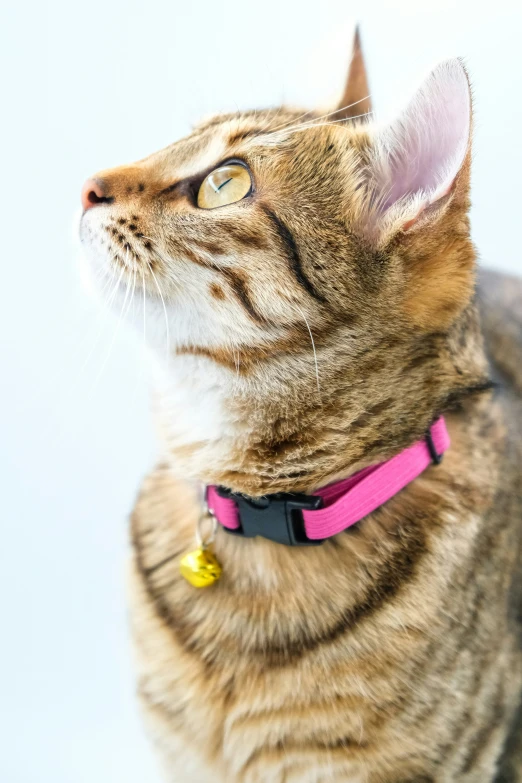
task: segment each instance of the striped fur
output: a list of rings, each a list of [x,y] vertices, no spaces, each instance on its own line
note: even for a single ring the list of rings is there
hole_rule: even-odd
[[[92,268],[115,273],[115,301],[122,307],[129,287],[139,289],[132,309],[138,326],[145,322],[155,369],[155,410],[163,440],[161,463],[145,480],[132,516],[131,622],[137,657],[138,691],[147,726],[169,781],[240,783],[506,783],[522,780],[521,708],[522,676],[522,356],[522,283],[493,276],[475,284],[475,253],[469,235],[469,154],[451,191],[415,230],[396,229],[379,243],[360,230],[366,208],[363,173],[371,160],[373,125],[347,122],[306,125],[314,115],[283,108],[216,117],[176,144],[133,165],[99,173],[111,201],[86,213],[80,230]],[[291,549],[263,540],[237,540],[219,529],[214,549],[223,567],[223,579],[205,591],[194,590],[179,575],[180,558],[192,547],[200,505],[194,482],[219,483],[252,496],[279,491],[308,491],[392,455],[421,437],[434,417],[444,411],[453,443],[441,466],[433,467],[369,518],[317,548]],[[194,194],[207,173],[221,162],[236,157],[247,163],[255,176],[253,195],[224,209],[197,210]],[[367,82],[359,47],[346,94],[358,100]]]

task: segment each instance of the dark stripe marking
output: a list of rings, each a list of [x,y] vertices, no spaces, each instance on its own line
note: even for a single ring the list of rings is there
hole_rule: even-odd
[[[265,235],[252,227],[230,221],[221,221],[220,227],[226,235],[246,246],[258,249],[264,249],[267,245],[267,239]]]
[[[300,741],[281,740],[274,745],[267,744],[256,749],[242,765],[243,774],[256,765],[264,766],[266,756],[279,758],[283,761],[287,761],[289,753],[301,755],[304,750],[308,754],[318,752],[322,754],[326,753],[330,754],[330,762],[335,759],[347,760],[356,756],[359,752],[368,748],[368,743],[347,737],[330,742],[317,740],[307,737]]]
[[[301,260],[295,240],[288,226],[279,218],[275,214],[271,209],[263,205],[263,210],[270,221],[280,240],[286,251],[292,273],[298,282],[307,292],[311,296],[317,300],[324,303],[327,299],[319,292],[308,278],[303,270]]]
[[[517,783],[518,777],[518,761],[522,756],[522,700],[520,706],[511,727],[511,731],[506,742],[498,765],[499,771],[498,776],[495,778],[494,783]]]
[[[340,613],[340,616],[333,625],[312,636],[306,631],[299,640],[290,640],[284,645],[274,645],[269,642],[253,651],[273,666],[285,666],[297,660],[307,653],[325,644],[330,644],[335,642],[354,627],[357,623],[370,616],[387,604],[400,590],[414,578],[419,564],[426,552],[425,534],[419,522],[413,522],[410,526],[402,525],[398,548],[380,568],[379,577],[371,584],[365,597],[358,605],[349,607]]]
[[[476,734],[467,749],[467,753],[465,757],[460,771],[462,775],[472,772],[480,763],[483,752],[489,748],[489,742],[491,735],[497,731],[503,720],[505,711],[503,686],[500,686],[495,695],[491,711],[487,718],[485,723]]]
[[[167,565],[177,558],[182,554],[184,550],[179,550],[166,557],[157,563],[152,566],[145,568],[144,573],[148,576],[150,576],[160,569]]]
[[[228,143],[232,145],[236,142],[241,141],[247,138],[261,135],[269,133],[269,130],[266,128],[253,128],[249,130],[239,131],[231,135],[228,140]]]
[[[268,325],[269,323],[265,317],[257,311],[252,301],[245,281],[238,272],[228,268],[214,266],[213,268],[224,276],[236,297],[250,317],[259,324]]]
[[[333,625],[312,636],[308,627],[299,639],[290,639],[283,644],[273,644],[268,640],[262,645],[245,650],[246,654],[255,656],[266,665],[278,668],[293,664],[307,654],[324,645],[334,643],[348,632],[359,622],[372,615],[388,603],[417,573],[418,565],[427,551],[423,521],[418,519],[403,524],[397,542],[398,548],[383,565],[378,578],[370,585],[366,597],[357,606],[350,606],[340,613]],[[197,634],[197,627],[183,619],[182,612],[177,612],[167,603],[163,594],[165,586],[155,586],[143,562],[139,533],[134,519],[132,525],[132,538],[136,559],[136,564],[141,574],[147,593],[159,616],[174,634],[179,644],[188,652],[203,655],[206,647],[206,641]],[[213,668],[210,660],[204,660],[206,667]]]
[[[250,297],[245,280],[241,277],[240,273],[231,269],[219,266],[211,261],[200,258],[192,251],[185,247],[183,247],[180,252],[184,253],[186,258],[196,264],[203,267],[214,271],[224,277],[235,296],[251,318],[258,323],[264,325],[269,325],[269,321],[260,313],[256,309]],[[219,248],[204,242],[198,242],[198,246],[208,252],[219,251]]]

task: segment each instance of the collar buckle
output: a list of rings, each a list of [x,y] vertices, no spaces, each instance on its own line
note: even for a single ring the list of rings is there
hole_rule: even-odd
[[[282,493],[267,495],[260,498],[250,498],[218,486],[217,491],[220,496],[234,501],[237,506],[240,524],[239,528],[233,529],[225,528],[227,533],[246,537],[253,537],[260,536],[272,541],[289,546],[316,546],[322,544],[324,539],[311,540],[306,534],[303,515],[303,510],[317,510],[323,505],[322,497],[304,494]]]

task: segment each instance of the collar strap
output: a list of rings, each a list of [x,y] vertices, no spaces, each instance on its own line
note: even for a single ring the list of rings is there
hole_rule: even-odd
[[[440,464],[443,454],[451,445],[444,418],[440,417],[430,428],[425,438],[385,462],[365,468],[352,476],[317,490],[313,495],[286,493],[274,494],[255,499],[212,485],[207,486],[207,501],[210,512],[229,533],[246,537],[260,536],[285,545],[317,545],[347,529],[380,507],[416,478],[431,464]]]

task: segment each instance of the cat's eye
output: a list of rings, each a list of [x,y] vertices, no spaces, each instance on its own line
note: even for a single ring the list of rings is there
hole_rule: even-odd
[[[197,196],[197,204],[199,208],[210,209],[234,203],[244,198],[250,192],[252,185],[250,173],[245,166],[234,163],[230,163],[217,168],[210,173],[201,184]]]

